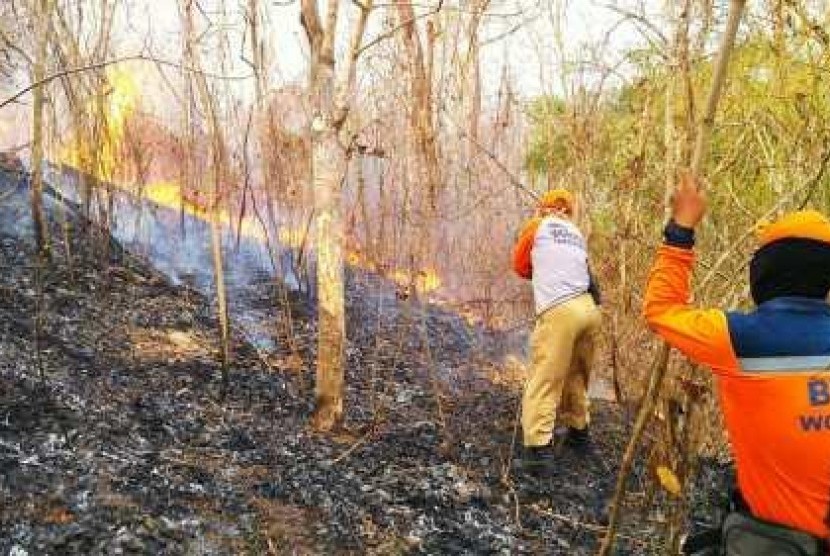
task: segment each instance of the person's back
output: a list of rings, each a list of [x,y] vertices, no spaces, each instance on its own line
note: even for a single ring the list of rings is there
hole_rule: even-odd
[[[532,279],[535,303],[536,319],[530,341],[531,363],[522,402],[522,425],[525,454],[522,466],[529,471],[545,473],[554,471],[553,454],[553,437],[557,419],[568,428],[564,443],[578,449],[587,448],[589,440],[590,405],[587,392],[601,320],[598,289],[590,277],[586,241],[573,221],[574,198],[567,190],[556,189],[546,193],[539,201],[537,216],[526,223],[519,235],[513,252],[513,268],[520,277]]]
[[[750,314],[728,313],[726,317],[734,358],[719,375],[720,398],[736,460],[740,467],[742,493],[756,517],[804,530],[821,537],[828,536],[827,518],[830,513],[830,375],[830,306],[824,300],[801,297],[779,297],[766,302]]]
[[[748,505],[751,517],[813,535],[819,543],[830,538],[830,319],[830,306],[825,299],[830,289],[830,222],[817,212],[792,213],[761,233],[761,246],[753,257],[750,270],[751,290],[757,309],[747,314],[689,307],[689,282],[693,261],[694,227],[702,216],[703,202],[699,193],[680,189],[674,212],[682,215],[681,222],[672,221],[666,226],[665,239],[649,278],[644,301],[644,314],[651,328],[693,360],[711,367],[717,378],[720,400],[733,451],[741,495]],[[700,205],[683,217],[683,204]]]
[[[548,308],[585,293],[588,289],[590,280],[588,271],[586,242],[578,228],[571,221],[555,216],[547,216],[540,221],[535,234],[531,256],[533,268],[538,270],[532,276],[536,313],[540,314]]]

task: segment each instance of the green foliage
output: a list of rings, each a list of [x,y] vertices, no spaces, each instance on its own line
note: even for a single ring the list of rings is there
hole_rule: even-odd
[[[566,105],[563,100],[552,96],[542,96],[533,100],[528,108],[527,115],[533,126],[528,151],[525,158],[525,164],[528,171],[537,176],[553,171],[558,164],[564,164],[567,154],[568,131],[564,124],[564,118],[566,111]]]
[[[808,194],[800,189],[818,173],[830,139],[830,71],[830,50],[808,34],[795,34],[782,44],[774,42],[772,35],[757,34],[737,47],[733,55],[728,82],[721,99],[704,173],[711,182],[711,218],[749,227],[754,220],[777,205],[784,211],[799,207]],[[532,126],[525,162],[530,175],[563,174],[582,161],[601,191],[592,192],[592,198],[614,199],[614,191],[630,172],[633,160],[640,156],[642,164],[631,194],[640,195],[644,202],[660,203],[665,182],[667,150],[664,134],[668,80],[674,80],[669,114],[680,148],[681,160],[688,160],[694,140],[696,121],[703,109],[711,78],[712,61],[709,57],[692,65],[689,77],[694,100],[686,99],[686,86],[675,70],[667,70],[664,61],[645,49],[630,58],[638,63],[637,81],[613,92],[589,119],[576,117],[580,110],[555,97],[539,97],[529,104],[528,117]],[[813,206],[826,208],[830,198],[830,171],[826,174],[810,197]],[[607,224],[608,216],[594,214],[596,223]],[[646,129],[644,141],[637,141],[642,129]]]
[[[733,53],[728,78],[719,103],[703,173],[709,187],[709,211],[699,238],[704,277],[712,264],[718,264],[703,300],[733,307],[745,302],[746,263],[755,246],[751,229],[762,216],[779,214],[805,206],[830,214],[830,167],[826,167],[830,146],[830,48],[805,29],[795,28],[782,39],[771,31],[756,30],[751,37],[744,36]],[[612,269],[604,278],[613,292],[619,267],[628,266],[625,288],[643,283],[651,248],[663,223],[670,154],[677,151],[680,166],[689,163],[697,126],[711,82],[713,55],[694,60],[688,72],[688,84],[678,69],[669,67],[657,53],[644,48],[628,58],[637,65],[634,81],[608,93],[595,106],[581,98],[567,100],[547,96],[534,99],[526,112],[531,128],[525,159],[526,170],[533,178],[548,177],[551,183],[573,188],[586,200],[592,228],[594,254]],[[673,129],[672,144],[666,145],[666,128]],[[623,242],[631,247],[621,251]],[[732,254],[721,260],[724,251]]]

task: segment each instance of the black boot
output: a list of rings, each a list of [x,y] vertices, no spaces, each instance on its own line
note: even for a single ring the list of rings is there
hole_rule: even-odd
[[[581,429],[573,427],[568,427],[563,443],[567,447],[577,450],[587,450],[590,446],[590,437],[587,425],[586,427]]]
[[[541,477],[546,476],[551,476],[554,471],[556,462],[554,448],[551,442],[549,444],[541,446],[524,447],[521,462],[521,466],[522,470],[532,475]]]

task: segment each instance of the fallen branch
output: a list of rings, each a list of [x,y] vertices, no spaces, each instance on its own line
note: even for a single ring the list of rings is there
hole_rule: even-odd
[[[332,466],[336,464],[346,458],[352,453],[359,447],[364,444],[372,437],[374,433],[374,429],[371,429],[356,441],[347,449],[342,453],[334,459],[329,462],[329,466]]]

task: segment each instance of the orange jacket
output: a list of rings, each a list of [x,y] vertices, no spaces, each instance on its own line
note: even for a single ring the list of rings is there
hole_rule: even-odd
[[[821,300],[805,298],[778,298],[761,304],[756,311],[746,314],[697,309],[689,305],[691,271],[695,256],[691,249],[662,245],[648,280],[644,303],[645,317],[653,330],[691,359],[710,367],[716,376],[721,404],[734,455],[739,487],[752,512],[756,517],[828,538],[830,518],[830,306]]]

